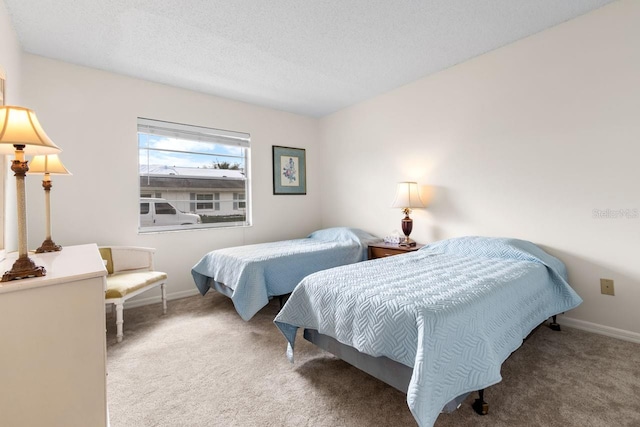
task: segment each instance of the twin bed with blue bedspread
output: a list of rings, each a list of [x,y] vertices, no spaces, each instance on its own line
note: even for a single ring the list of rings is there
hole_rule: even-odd
[[[431,426],[447,403],[468,392],[483,389],[500,381],[500,367],[507,357],[520,346],[527,335],[547,318],[574,308],[582,301],[568,284],[565,267],[561,262],[530,242],[504,238],[464,237],[437,242],[412,253],[329,269],[309,275],[300,282],[274,321],[288,341],[288,355],[292,361],[297,328],[314,330],[366,355],[389,359],[412,369],[407,391],[408,406],[420,426]]]
[[[203,296],[212,288],[231,298],[235,307],[241,318],[248,321],[263,307],[268,304],[270,297],[289,294],[304,277],[312,273],[329,268],[366,260],[368,245],[382,240],[359,229],[340,227],[317,230],[306,238],[226,248],[212,251],[205,255],[191,270],[195,285]]]

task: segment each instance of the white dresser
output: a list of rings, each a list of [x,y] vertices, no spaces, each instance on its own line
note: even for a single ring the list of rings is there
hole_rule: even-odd
[[[64,247],[62,251],[45,254],[30,254],[32,261],[46,269],[47,276],[0,283],[0,427],[107,427],[105,312],[104,298],[106,270],[95,244]],[[12,266],[17,254],[8,254],[6,259],[0,262],[0,276]]]

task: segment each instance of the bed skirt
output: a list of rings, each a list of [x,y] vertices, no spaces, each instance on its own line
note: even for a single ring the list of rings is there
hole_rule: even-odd
[[[333,354],[342,360],[370,375],[406,394],[411,377],[413,372],[413,368],[405,365],[383,356],[379,357],[374,357],[360,352],[354,348],[341,343],[332,337],[322,334],[313,329],[304,329],[303,335],[305,339],[326,351]],[[442,412],[452,412],[457,409],[470,393],[465,393],[452,400],[443,407]]]

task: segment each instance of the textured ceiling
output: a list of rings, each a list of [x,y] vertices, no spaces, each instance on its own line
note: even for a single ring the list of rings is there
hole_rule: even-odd
[[[73,63],[310,116],[320,117],[563,22],[606,4],[614,0],[229,0],[0,0],[5,2],[24,51]]]

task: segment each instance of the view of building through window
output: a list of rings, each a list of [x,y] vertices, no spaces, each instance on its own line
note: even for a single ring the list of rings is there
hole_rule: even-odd
[[[250,224],[249,184],[249,158],[250,142],[248,134],[138,118],[140,213],[139,228],[140,232],[211,227],[245,226]]]

